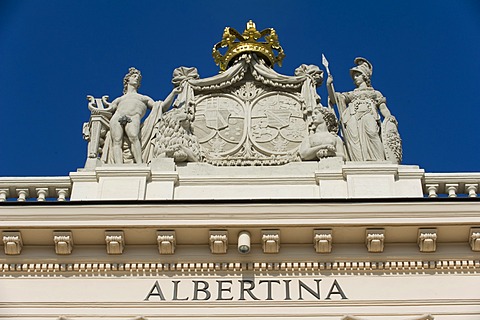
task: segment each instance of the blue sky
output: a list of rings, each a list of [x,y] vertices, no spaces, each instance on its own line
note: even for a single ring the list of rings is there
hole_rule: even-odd
[[[88,0],[76,1],[54,0],[45,1],[1,0],[0,5],[0,98],[1,122],[0,176],[40,176],[65,175],[83,166],[86,158],[87,142],[82,139],[82,124],[89,119],[86,95],[118,97],[122,92],[122,80],[130,65],[139,68],[144,76],[140,92],[162,101],[172,88],[171,79],[173,70],[180,66],[195,66],[202,78],[214,75],[219,71],[211,56],[212,46],[220,40],[224,27],[230,26],[242,32],[249,18],[255,22],[258,29],[275,28],[286,55],[283,66],[274,68],[279,72],[290,76],[301,63],[321,65],[321,53],[327,55],[337,91],[348,91],[354,87],[348,72],[355,57],[362,56],[370,60],[374,66],[372,84],[387,97],[387,105],[398,121],[404,149],[404,164],[417,164],[428,172],[480,172],[478,132],[480,125],[480,0],[440,1],[288,1],[284,0],[268,1],[116,1]],[[326,88],[323,84],[317,91],[326,104]]]

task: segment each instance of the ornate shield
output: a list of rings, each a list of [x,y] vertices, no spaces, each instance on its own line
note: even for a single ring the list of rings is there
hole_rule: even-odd
[[[245,111],[241,100],[231,95],[219,93],[201,97],[196,104],[195,120],[193,123],[193,130],[207,158],[219,158],[233,153],[240,148],[241,143],[245,140],[246,127],[245,118]]]
[[[252,102],[250,122],[250,127],[249,136],[254,146],[260,150],[263,154],[284,155],[296,152],[303,139],[307,134],[307,127],[299,99],[295,95],[283,92],[271,92],[262,95]]]
[[[276,165],[298,160],[298,147],[307,135],[308,130],[299,96],[293,93],[274,91],[270,88],[251,82],[245,82],[240,85],[217,93],[210,93],[200,96],[196,104],[195,119],[193,123],[194,133],[197,137],[202,149],[205,160],[210,163],[217,165]]]

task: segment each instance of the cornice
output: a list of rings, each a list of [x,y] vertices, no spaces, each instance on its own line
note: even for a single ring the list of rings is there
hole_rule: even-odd
[[[224,224],[233,223],[247,219],[249,224],[272,224],[293,225],[334,223],[341,225],[359,223],[363,224],[408,225],[431,223],[441,224],[458,223],[480,223],[480,201],[458,201],[366,202],[324,202],[320,201],[304,202],[276,202],[272,201],[258,202],[250,200],[238,202],[183,202],[177,203],[173,202],[147,203],[139,201],[130,203],[112,202],[71,203],[67,206],[50,205],[46,203],[35,206],[0,206],[0,217],[5,226],[40,226],[49,224],[53,221],[86,225],[90,223],[96,225],[103,220],[108,225],[117,221],[128,220],[135,225],[144,225],[146,220],[155,221],[159,219],[169,223],[176,221],[176,225],[189,224],[201,225],[207,223],[213,223],[217,220],[221,220]]]
[[[46,177],[1,177],[0,182],[0,188],[9,187],[13,185],[20,187],[30,187],[31,185],[44,186],[59,185],[63,185],[66,187],[71,187],[71,181],[69,176],[48,176]]]
[[[480,180],[480,173],[430,173],[426,172],[424,178],[426,183],[458,183],[460,180],[464,183],[478,183]]]
[[[70,237],[62,242],[63,247],[78,246],[95,245],[105,249],[105,233],[111,231],[124,231],[125,246],[138,245],[157,246],[158,231],[176,231],[176,243],[181,246],[186,245],[206,246],[209,242],[208,233],[215,230],[228,230],[228,243],[235,244],[239,233],[244,230],[250,232],[253,245],[261,245],[263,230],[279,230],[278,242],[287,245],[302,245],[309,249],[309,255],[316,252],[327,253],[329,245],[356,244],[364,246],[356,254],[365,253],[367,247],[373,252],[381,252],[383,247],[389,248],[393,245],[408,245],[412,247],[408,250],[410,257],[420,250],[436,250],[436,246],[447,249],[448,245],[460,244],[471,251],[460,257],[464,259],[480,249],[479,231],[480,225],[480,205],[478,201],[446,202],[361,203],[321,203],[313,202],[291,203],[251,203],[247,201],[236,203],[190,203],[174,204],[170,202],[163,204],[99,204],[59,206],[10,206],[0,207],[0,216],[4,238],[14,232],[20,233],[24,243],[8,240],[9,255],[21,251],[21,247],[32,248],[39,246],[54,246],[54,232],[70,232]],[[369,241],[368,236],[376,238],[374,246]],[[323,237],[330,232],[330,237]]]

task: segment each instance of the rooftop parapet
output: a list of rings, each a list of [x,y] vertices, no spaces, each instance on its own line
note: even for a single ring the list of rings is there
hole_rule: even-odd
[[[425,196],[432,198],[441,196],[454,197],[478,197],[478,189],[480,181],[480,173],[426,173],[423,183],[423,188]]]
[[[186,166],[175,166],[164,159],[164,164],[153,166],[141,165],[119,166],[106,166],[76,172],[64,177],[0,177],[0,202],[43,202],[95,200],[147,200],[250,199],[325,199],[428,198],[478,197],[478,190],[480,183],[480,173],[427,173],[415,166],[410,166],[376,163],[349,163],[335,167],[331,162],[329,166],[321,162],[296,163],[275,167],[216,167],[203,163],[191,163]]]

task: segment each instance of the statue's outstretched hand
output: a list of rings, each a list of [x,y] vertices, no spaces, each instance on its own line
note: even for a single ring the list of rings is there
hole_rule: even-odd
[[[175,87],[172,91],[172,93],[177,94],[181,93],[183,89],[181,86],[177,86],[179,87]]]
[[[388,119],[394,123],[398,126],[398,123],[396,119],[393,115],[391,115],[385,118]]]

